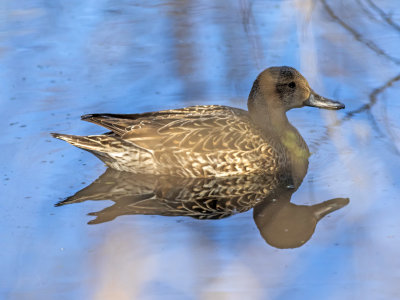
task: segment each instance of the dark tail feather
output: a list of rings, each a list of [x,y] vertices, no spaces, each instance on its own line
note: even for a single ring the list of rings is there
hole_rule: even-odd
[[[128,117],[132,115],[105,114],[87,114],[87,115],[80,116],[82,120],[90,122],[104,127],[110,130],[119,135],[121,135],[125,133],[126,128],[132,125],[132,118]]]

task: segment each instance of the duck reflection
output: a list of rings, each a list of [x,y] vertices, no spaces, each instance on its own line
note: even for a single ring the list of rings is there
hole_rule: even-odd
[[[254,208],[253,216],[260,233],[267,243],[278,248],[294,248],[303,245],[312,235],[318,221],[328,214],[345,206],[350,200],[343,198],[337,198],[312,206],[296,205],[290,202],[291,196],[297,188],[293,184],[291,178],[272,176],[250,175],[234,177],[216,178],[180,178],[168,176],[140,175],[117,171],[110,168],[90,185],[79,191],[74,195],[55,205],[59,206],[89,200],[113,200],[114,204],[98,212],[88,214],[97,217],[88,224],[96,224],[111,221],[119,216],[140,214],[144,215],[185,216],[201,219],[221,219],[237,213],[241,213]]]

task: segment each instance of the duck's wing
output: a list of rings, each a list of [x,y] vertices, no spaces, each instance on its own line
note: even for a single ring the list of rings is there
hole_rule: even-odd
[[[115,134],[107,137],[111,139],[108,144],[118,143],[122,148],[131,152],[129,155],[132,167],[119,164],[118,170],[129,170],[133,169],[139,173],[146,172],[151,168],[153,174],[172,174],[182,177],[189,177],[230,176],[260,172],[276,174],[285,168],[287,160],[281,145],[271,138],[267,136],[253,124],[247,111],[221,106],[206,106],[200,107],[196,106],[183,109],[133,115],[125,115],[101,114],[88,116],[83,118],[112,130]],[[119,163],[120,157],[117,159],[113,156],[108,165]],[[96,152],[110,152],[106,145]],[[138,168],[146,168],[138,172]],[[146,164],[142,161],[151,162]]]
[[[262,141],[261,133],[251,126],[249,117],[246,111],[232,107],[211,105],[212,106],[194,106],[185,108],[138,114],[95,114],[82,116],[82,119],[100,125],[109,129],[124,140],[131,142],[145,149],[151,150],[172,149],[188,149],[195,152],[213,151],[226,149],[235,150],[250,150],[256,148]]]
[[[241,109],[226,106],[216,105],[204,105],[202,106],[193,106],[177,109],[164,110],[160,111],[135,114],[91,114],[83,115],[81,119],[104,127],[110,130],[115,134],[121,136],[135,129],[140,129],[146,127],[152,127],[157,128],[175,120],[181,120],[196,119],[207,116],[246,116],[247,112]]]

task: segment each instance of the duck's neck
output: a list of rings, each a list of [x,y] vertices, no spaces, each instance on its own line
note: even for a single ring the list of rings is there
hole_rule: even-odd
[[[297,130],[290,124],[286,115],[286,111],[283,106],[279,105],[274,105],[274,103],[268,103],[260,92],[254,86],[249,96],[248,103],[248,107],[249,113],[253,122],[260,128],[269,136],[281,139],[285,136],[287,131],[294,131],[298,134]]]
[[[248,104],[249,112],[252,120],[264,133],[266,137],[274,139],[284,147],[290,160],[290,166],[294,183],[296,187],[300,184],[307,171],[308,165],[309,150],[304,140],[295,127],[291,125],[287,118],[285,108],[276,106],[272,104],[268,104],[266,100],[258,94],[250,93]]]
[[[295,129],[290,123],[287,118],[285,111],[280,109],[281,108],[276,109],[265,105],[266,106],[259,106],[253,110],[249,106],[249,111],[252,121],[260,128],[269,136],[272,136],[279,139],[283,137],[288,130]]]

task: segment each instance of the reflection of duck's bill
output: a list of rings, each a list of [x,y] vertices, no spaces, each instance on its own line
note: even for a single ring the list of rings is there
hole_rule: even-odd
[[[308,106],[321,108],[326,109],[336,110],[345,108],[345,105],[340,102],[328,99],[321,96],[312,91],[309,98],[304,102],[304,105]]]
[[[325,216],[345,206],[349,203],[349,198],[335,198],[330,200],[329,200],[319,204],[312,206],[313,208],[314,215],[317,220],[318,221],[324,217]]]

